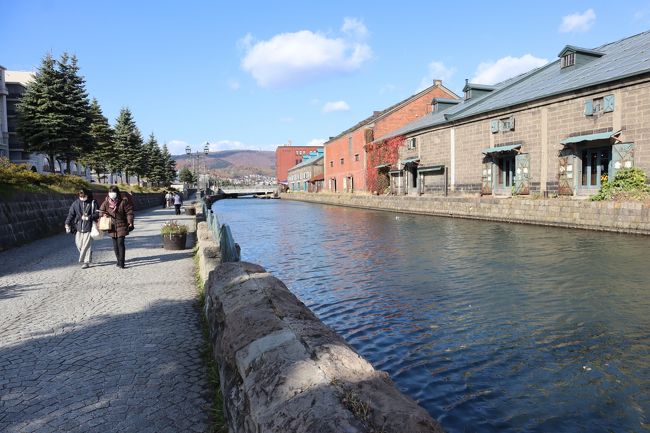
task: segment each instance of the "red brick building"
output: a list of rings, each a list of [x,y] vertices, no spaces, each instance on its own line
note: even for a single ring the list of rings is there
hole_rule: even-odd
[[[366,191],[366,172],[367,160],[364,146],[368,143],[373,141],[373,137],[381,137],[431,112],[431,106],[433,98],[459,99],[457,95],[443,86],[441,80],[434,80],[434,84],[420,92],[382,111],[376,111],[369,117],[333,138],[325,143],[324,177],[325,183],[325,190],[332,192],[343,192]]]
[[[322,149],[322,146],[293,146],[290,145],[286,146],[278,146],[276,150],[276,177],[278,184],[287,184],[288,172],[289,168],[293,167],[303,161],[303,156],[308,154],[312,151]]]

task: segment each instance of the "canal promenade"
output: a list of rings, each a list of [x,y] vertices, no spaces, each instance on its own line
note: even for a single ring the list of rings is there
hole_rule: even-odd
[[[203,339],[195,303],[196,291],[191,250],[169,251],[162,249],[159,231],[161,224],[170,219],[189,219],[194,217],[175,216],[173,208],[136,212],[135,229],[126,239],[126,269],[117,269],[110,237],[95,242],[92,267],[81,270],[73,238],[66,235],[52,236],[0,254],[0,432],[200,432],[208,430],[209,395],[206,369],[201,357]]]

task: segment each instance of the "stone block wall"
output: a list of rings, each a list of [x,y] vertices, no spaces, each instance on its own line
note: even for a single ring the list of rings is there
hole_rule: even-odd
[[[638,202],[596,202],[566,198],[539,199],[518,197],[508,198],[477,197],[387,196],[379,196],[344,194],[328,194],[290,193],[283,194],[282,198],[336,205],[410,213],[497,221],[606,231],[650,235],[650,204]]]
[[[44,237],[64,232],[64,222],[71,204],[76,198],[76,194],[47,194],[23,192],[17,192],[8,196],[0,196],[0,251]],[[133,194],[133,200],[136,211],[155,206],[162,206],[162,195],[157,193],[149,193],[145,194]],[[94,198],[100,205],[107,193],[95,193]]]
[[[219,368],[226,416],[231,433],[256,432],[279,433],[359,433],[363,432],[408,433],[442,432],[440,425],[412,400],[399,392],[386,373],[377,371],[339,336],[325,325],[277,279],[256,264],[237,262],[222,264],[212,271],[206,284],[205,311],[216,358]]]

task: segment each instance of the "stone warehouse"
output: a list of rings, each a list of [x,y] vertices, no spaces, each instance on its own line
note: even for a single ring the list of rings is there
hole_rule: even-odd
[[[586,196],[596,193],[603,182],[613,178],[618,169],[636,166],[649,173],[650,166],[650,32],[646,32],[592,49],[587,49],[568,45],[561,50],[555,62],[492,86],[466,83],[464,99],[460,101],[434,99],[431,113],[374,141],[373,146],[380,147],[391,139],[402,140],[395,160],[387,160],[376,169],[390,173],[390,188],[394,194],[475,195],[507,196],[532,193]]]
[[[288,170],[288,186],[291,191],[318,192],[322,189],[323,183],[323,150],[319,149],[303,156],[303,161]]]

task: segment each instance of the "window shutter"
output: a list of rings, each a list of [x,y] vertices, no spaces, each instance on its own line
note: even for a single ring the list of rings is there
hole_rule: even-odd
[[[585,116],[592,116],[593,114],[593,104],[592,100],[587,100],[589,101],[585,101],[585,105],[584,112]]]
[[[612,157],[610,164],[609,180],[611,181],[615,178],[616,172],[622,169],[634,167],[634,143],[621,143],[612,145]]]
[[[499,120],[492,120],[491,123],[491,132],[493,133],[497,133],[499,130]]]
[[[515,156],[515,194],[526,195],[530,193],[530,189],[529,185],[530,181],[530,154],[519,154]]]
[[[613,112],[614,110],[615,103],[615,99],[614,95],[608,95],[603,98],[604,106],[604,112]]]

